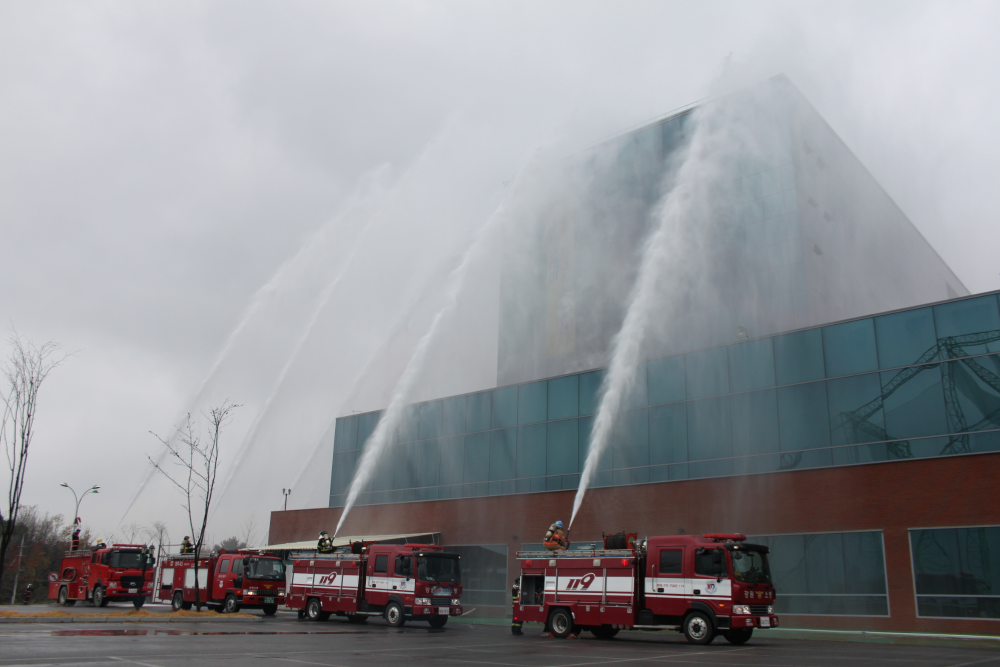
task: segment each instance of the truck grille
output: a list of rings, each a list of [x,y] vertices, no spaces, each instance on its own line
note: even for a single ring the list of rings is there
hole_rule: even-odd
[[[768,605],[750,605],[750,610],[752,615],[768,615]]]
[[[139,588],[142,582],[142,578],[138,576],[124,576],[120,578],[120,583],[121,587],[125,589],[134,588]]]
[[[431,599],[432,605],[437,606],[449,606],[452,598],[443,598],[435,597]]]

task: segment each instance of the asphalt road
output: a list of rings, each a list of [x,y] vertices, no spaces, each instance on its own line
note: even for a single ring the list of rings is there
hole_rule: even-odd
[[[505,626],[452,623],[439,631],[414,622],[396,630],[377,620],[358,627],[335,618],[325,623],[298,622],[292,614],[283,612],[259,622],[233,623],[150,624],[11,624],[0,626],[0,667],[27,665],[34,667],[105,664],[138,665],[145,667],[193,667],[218,664],[348,667],[408,667],[448,665],[455,667],[595,667],[603,665],[634,667],[650,664],[804,667],[888,665],[931,667],[958,667],[1000,665],[1000,642],[928,642],[917,639],[892,640],[900,643],[885,643],[795,639],[763,632],[743,646],[733,647],[720,638],[708,646],[691,646],[677,633],[622,633],[612,641],[599,641],[586,633],[578,640],[557,640],[541,636],[541,626],[526,626],[526,635],[515,638]]]

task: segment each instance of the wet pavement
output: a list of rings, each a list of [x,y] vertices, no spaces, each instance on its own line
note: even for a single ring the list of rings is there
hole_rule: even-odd
[[[52,624],[8,625],[0,627],[0,667],[30,666],[37,667],[120,663],[150,667],[196,667],[202,665],[234,664],[314,665],[330,667],[364,667],[432,665],[518,667],[582,667],[678,664],[691,665],[754,665],[764,667],[906,665],[925,667],[960,667],[1000,665],[1000,642],[985,640],[934,640],[918,637],[882,637],[859,641],[846,634],[835,638],[798,638],[794,632],[758,633],[744,646],[731,646],[721,638],[707,646],[690,646],[678,633],[623,633],[611,641],[596,640],[587,632],[578,640],[560,640],[541,637],[541,627],[527,626],[525,636],[513,637],[506,626],[451,622],[440,631],[418,622],[396,629],[377,619],[360,626],[335,618],[323,623],[298,621],[293,613],[280,612],[276,617],[218,626],[202,623],[162,624],[135,622],[120,627]]]

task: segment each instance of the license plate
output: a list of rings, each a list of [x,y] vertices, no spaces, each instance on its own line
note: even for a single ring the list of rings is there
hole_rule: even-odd
[[[770,621],[769,617],[763,617],[761,618],[760,619],[760,623],[761,627],[770,627]]]
[[[274,598],[265,598],[264,601],[265,604],[273,604],[274,602]]]
[[[135,588],[129,588],[128,591],[130,593],[137,593],[137,589]]]
[[[447,615],[451,612],[450,611],[449,607],[439,607],[438,609],[439,615]]]

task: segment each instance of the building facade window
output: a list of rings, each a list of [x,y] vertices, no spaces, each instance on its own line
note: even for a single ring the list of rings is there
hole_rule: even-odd
[[[1000,618],[1000,526],[934,529],[913,529],[909,531],[918,617],[971,618]]]

